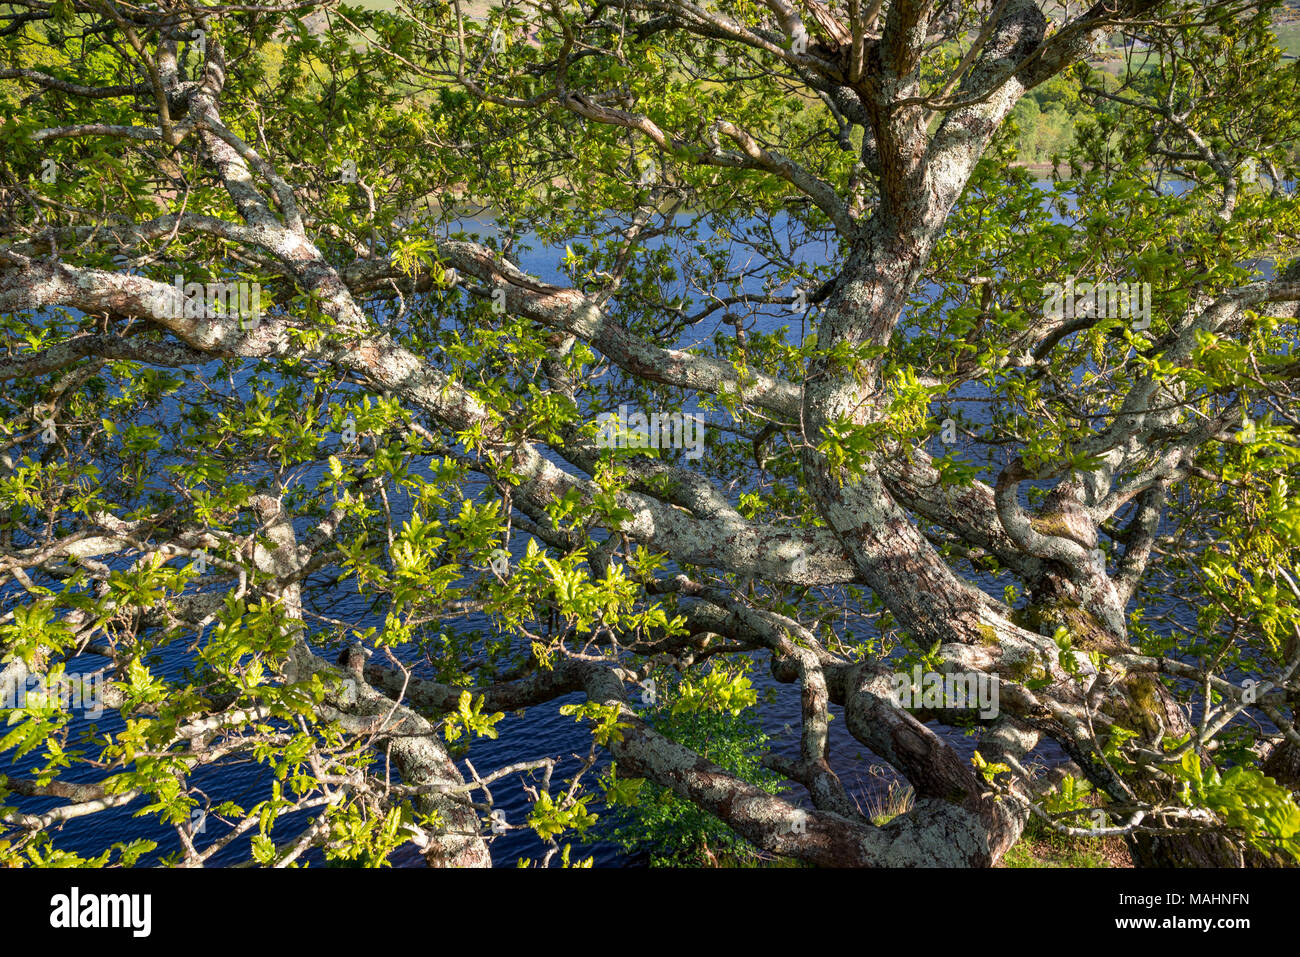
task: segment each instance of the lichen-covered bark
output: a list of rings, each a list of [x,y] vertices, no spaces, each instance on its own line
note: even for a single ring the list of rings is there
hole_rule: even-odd
[[[936,650],[944,669],[972,671],[1001,680],[1003,714],[983,728],[982,753],[1015,766],[1043,734],[1060,741],[1083,772],[1114,799],[1167,799],[1157,775],[1119,778],[1098,755],[1098,744],[1115,726],[1138,732],[1145,746],[1190,732],[1187,717],[1153,672],[1071,674],[1051,636],[1064,624],[1082,661],[1093,651],[1118,659],[1130,652],[1124,611],[1147,564],[1168,487],[1188,474],[1187,448],[1177,446],[1135,475],[1136,445],[1172,421],[1154,376],[1138,376],[1113,425],[1092,437],[1084,450],[1105,464],[1079,479],[1041,473],[1014,457],[994,483],[947,487],[923,451],[886,446],[851,468],[832,468],[820,447],[838,425],[878,426],[888,405],[881,358],[989,139],[1025,92],[1083,57],[1100,31],[1153,9],[1151,0],[1121,0],[1089,9],[1049,37],[1039,4],[1026,0],[994,4],[952,86],[925,100],[920,67],[936,5],[926,0],[896,0],[879,24],[843,24],[820,3],[807,9],[825,34],[803,54],[772,33],[690,5],[668,3],[672,28],[747,47],[788,66],[862,130],[860,165],[878,181],[879,197],[870,210],[728,120],[713,123],[700,144],[675,139],[648,116],[564,89],[566,65],[554,65],[556,94],[545,106],[636,134],[685,163],[780,178],[823,212],[846,250],[839,275],[820,292],[819,353],[796,381],[650,341],[623,326],[603,295],[541,282],[484,245],[459,240],[435,243],[438,259],[504,295],[504,308],[540,326],[558,351],[582,340],[631,379],[738,401],[799,433],[801,478],[824,528],[746,520],[721,482],[653,460],[629,460],[616,503],[630,516],[604,530],[668,555],[674,564],[783,586],[866,585],[915,643]],[[127,359],[173,368],[219,358],[313,362],[400,402],[452,436],[471,434],[540,536],[568,544],[575,533],[548,526],[547,508],[569,496],[595,500],[598,451],[574,431],[543,444],[519,440],[469,386],[386,333],[358,302],[388,288],[427,292],[438,284],[433,271],[374,257],[339,266],[323,251],[304,201],[283,175],[223,121],[224,47],[213,35],[198,81],[180,76],[174,39],[158,43],[158,124],[107,132],[188,150],[225,188],[238,222],[190,212],[113,225],[116,240],[129,248],[183,232],[240,247],[243,254],[271,263],[330,323],[329,336],[307,343],[291,308],[246,330],[235,317],[176,317],[157,307],[166,286],[134,273],[65,261],[42,240],[6,244],[0,264],[0,312],[33,313],[55,306],[146,324],[158,341],[97,332],[0,359],[0,379],[50,375],[91,360]],[[619,710],[628,727],[609,746],[623,774],[644,776],[702,807],[765,850],[830,866],[988,866],[1017,840],[1029,812],[1029,780],[1018,772],[1009,786],[986,781],[915,712],[893,703],[880,668],[831,650],[793,613],[783,614],[683,573],[652,587],[678,597],[688,636],[638,636],[636,651],[686,664],[712,654],[714,637],[768,652],[777,679],[800,684],[800,757],[770,763],[808,791],[813,811],[755,787],[656,732],[626,707],[622,676],[612,663],[577,655],[472,689],[491,713],[541,704],[577,691]],[[273,578],[259,586],[298,631],[285,677],[331,676],[324,712],[390,759],[422,809],[443,821],[424,848],[429,864],[485,866],[491,861],[461,775],[434,730],[437,715],[454,709],[465,688],[408,676],[353,655],[341,666],[316,654],[301,634],[302,589],[315,549],[330,543],[342,517],[331,513],[301,545],[281,498],[262,494],[251,503],[269,543],[252,547],[253,565]],[[842,705],[850,733],[906,777],[918,796],[913,809],[879,828],[857,811],[827,759],[829,706]],[[1164,353],[1175,364],[1188,359],[1200,335],[1230,329],[1246,311],[1300,298],[1300,272],[1253,284],[1194,307]],[[935,527],[1015,572],[1030,593],[1030,608],[1017,614],[958,573],[933,541]],[[26,568],[57,556],[89,561],[136,546],[135,528],[110,516],[91,516],[88,533],[49,543],[44,553],[6,556]],[[1220,837],[1140,834],[1131,840],[1143,864],[1236,864],[1241,856]],[[1133,498],[1140,504],[1117,575],[1097,556],[1098,530]],[[1288,741],[1270,753],[1265,767],[1295,783],[1300,752]],[[1048,350],[1069,330],[1046,319],[1014,344]],[[539,106],[488,93],[473,77],[457,76],[466,91],[505,110]],[[1044,507],[1033,513],[1021,502],[1025,482],[1055,480]],[[786,37],[805,26],[794,4],[768,3]],[[94,240],[99,229],[77,227],[57,235],[67,248]],[[206,547],[206,532],[187,527],[172,544]],[[829,358],[843,347],[866,347],[860,362]],[[14,662],[0,681],[25,673]],[[36,142],[67,132],[41,130]]]

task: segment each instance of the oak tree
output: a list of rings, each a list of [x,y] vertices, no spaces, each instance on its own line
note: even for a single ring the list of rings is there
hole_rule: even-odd
[[[23,763],[0,779],[0,861],[134,863],[155,843],[110,841],[86,855],[60,839],[62,823],[129,805],[176,834],[175,862],[197,866],[245,840],[256,863],[290,865],[307,853],[374,864],[412,841],[431,865],[487,865],[497,825],[491,789],[521,779],[532,788],[528,822],[560,862],[609,805],[636,801],[643,782],[695,805],[762,851],[818,865],[993,865],[1034,815],[1067,834],[1124,835],[1140,865],[1282,863],[1300,853],[1300,735],[1293,723],[1300,694],[1300,490],[1294,344],[1300,308],[1297,65],[1276,48],[1273,3],[1102,0],[1090,6],[1018,0],[515,0],[497,5],[401,0],[374,10],[326,0],[18,0],[0,4],[0,664],[5,712],[0,752]],[[754,708],[751,662],[800,692],[797,756],[765,757],[789,788],[775,793],[676,739],[648,708],[672,674],[674,714]],[[474,762],[474,742],[561,709],[592,730],[591,755],[567,778],[543,740],[528,760],[497,768]],[[1075,143],[1044,182],[1016,163],[1013,108],[1047,82],[1069,97]],[[871,821],[842,781],[828,743],[832,718],[913,788],[914,805],[887,823]],[[998,707],[897,693],[913,670],[994,684]],[[251,797],[199,785],[240,761],[267,767],[266,790]],[[1043,772],[1032,755],[1052,741],[1069,760]],[[978,734],[973,763],[944,728]],[[104,715],[86,719],[88,682]]]

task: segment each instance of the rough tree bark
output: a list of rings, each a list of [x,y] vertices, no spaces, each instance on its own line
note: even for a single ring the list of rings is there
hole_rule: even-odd
[[[768,654],[775,677],[801,686],[800,757],[771,764],[806,789],[812,812],[754,786],[655,731],[628,706],[625,683],[638,678],[616,659],[577,654],[466,688],[398,673],[351,651],[337,664],[314,652],[306,637],[301,592],[341,525],[341,511],[322,520],[302,543],[282,495],[258,495],[249,504],[268,543],[251,549],[258,590],[280,607],[296,633],[285,680],[330,677],[323,713],[390,760],[443,830],[423,837],[429,865],[489,866],[479,818],[435,725],[469,690],[489,711],[525,709],[576,692],[615,710],[628,728],[608,746],[623,774],[643,776],[706,809],[761,849],[829,866],[992,866],[1019,837],[1037,796],[1019,761],[1045,736],[1060,742],[1083,772],[1114,801],[1160,804],[1170,796],[1159,775],[1119,777],[1099,754],[1099,732],[1129,728],[1149,750],[1196,730],[1154,670],[1109,671],[1086,682],[1063,666],[1053,635],[1065,625],[1079,656],[1132,657],[1125,612],[1149,560],[1167,490],[1190,473],[1190,449],[1226,428],[1226,417],[1177,433],[1154,376],[1141,376],[1087,450],[1105,463],[1087,475],[1060,474],[1013,457],[996,481],[946,487],[923,449],[885,447],[852,467],[833,467],[822,445],[840,425],[871,426],[887,417],[883,359],[951,216],[991,138],[1025,92],[1077,62],[1115,24],[1155,15],[1154,0],[1105,0],[1054,31],[1032,0],[993,2],[959,70],[939,95],[923,95],[922,59],[940,29],[934,1],[898,0],[846,23],[819,3],[808,8],[824,35],[803,53],[787,42],[806,26],[794,6],[769,0],[770,24],[755,28],[690,4],[661,0],[639,35],[672,28],[763,55],[825,99],[862,133],[859,167],[879,185],[874,206],[838,190],[729,121],[718,121],[697,143],[663,128],[607,91],[579,91],[567,53],[532,68],[555,88],[531,101],[489,92],[463,62],[428,67],[404,60],[416,77],[442,77],[500,109],[567,111],[590,123],[630,131],[687,164],[780,179],[821,211],[846,251],[838,274],[819,295],[818,353],[796,382],[655,342],[630,330],[606,294],[539,281],[485,245],[461,240],[434,242],[438,259],[479,283],[471,295],[502,291],[504,310],[537,324],[550,348],[550,384],[563,391],[555,359],[580,340],[628,377],[706,396],[729,395],[773,422],[798,425],[800,477],[823,528],[745,519],[722,481],[653,459],[627,462],[628,486],[613,498],[630,518],[606,522],[610,543],[638,542],[699,574],[663,576],[645,590],[677,600],[688,634],[627,639],[628,651],[690,664],[727,642]],[[177,65],[177,27],[141,16],[157,32],[145,126],[40,129],[36,143],[73,135],[119,137],[184,151],[217,180],[230,202],[230,219],[187,211],[146,220],[109,216],[113,247],[135,252],[177,233],[219,240],[286,281],[285,303],[303,293],[331,328],[319,337],[287,307],[249,330],[235,317],[173,314],[161,306],[170,287],[138,272],[50,253],[51,236],[68,248],[102,239],[98,225],[70,224],[16,236],[0,253],[0,311],[34,315],[53,306],[78,309],[104,326],[0,360],[0,379],[32,379],[119,358],[174,369],[221,359],[317,364],[422,416],[449,437],[475,436],[482,474],[510,489],[508,503],[536,538],[559,549],[582,543],[552,523],[547,509],[567,497],[593,502],[606,494],[595,478],[598,450],[576,434],[522,441],[469,384],[407,346],[363,305],[378,294],[421,295],[439,287],[440,271],[374,254],[339,257],[313,219],[309,190],[290,185],[291,156],[263,156],[222,118],[227,66],[222,38],[209,35],[199,80],[185,80]],[[893,700],[885,667],[829,648],[796,614],[781,614],[720,583],[726,575],[782,586],[865,585],[917,646],[935,648],[943,669],[998,678],[1004,712],[982,730],[981,753],[1014,769],[1011,784],[992,784],[924,722],[931,716]],[[911,782],[916,805],[881,828],[858,812],[827,757],[829,708],[842,706],[849,732]],[[1163,345],[1169,361],[1188,361],[1200,333],[1234,331],[1248,310],[1297,307],[1300,276],[1290,274],[1194,303]],[[4,550],[8,569],[39,569],[75,554],[80,561],[159,546],[160,529],[134,527],[113,516],[89,516],[78,531]],[[1127,835],[1140,865],[1239,866],[1243,855],[1226,836],[1140,832]],[[934,539],[934,527],[1012,570],[1027,589],[1028,610],[1015,611],[958,573]],[[1115,574],[1098,555],[1099,533],[1129,500],[1141,503]],[[1044,315],[1009,346],[1048,353],[1070,330]],[[1270,753],[1265,767],[1295,785],[1300,736]],[[180,552],[208,542],[211,534],[183,516],[168,544]],[[1033,514],[1024,504],[1024,484],[1051,480],[1054,488]],[[30,72],[13,77],[74,96],[61,81]],[[129,323],[142,323],[154,338],[122,336]],[[832,358],[835,350],[863,350],[861,361]],[[1139,447],[1163,442],[1153,464]]]

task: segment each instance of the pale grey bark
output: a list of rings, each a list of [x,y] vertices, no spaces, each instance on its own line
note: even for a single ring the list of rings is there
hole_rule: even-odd
[[[1086,451],[1106,458],[1103,469],[1078,481],[1011,463],[996,483],[943,488],[930,458],[918,449],[875,458],[851,474],[832,468],[817,446],[837,422],[869,424],[885,414],[879,358],[849,369],[821,357],[797,383],[651,342],[621,326],[603,295],[543,283],[477,243],[439,242],[439,258],[482,284],[477,294],[504,289],[506,308],[566,339],[580,339],[628,376],[705,395],[733,397],[798,432],[804,483],[826,527],[809,529],[745,520],[723,487],[701,475],[647,461],[628,465],[633,485],[616,499],[633,517],[607,530],[688,565],[781,585],[865,584],[918,644],[937,647],[944,668],[970,670],[1002,680],[1004,715],[989,729],[983,746],[1017,770],[1010,787],[992,786],[916,715],[891,702],[881,670],[828,649],[801,623],[686,576],[656,585],[681,597],[692,633],[655,648],[684,662],[708,653],[712,636],[768,652],[777,677],[800,684],[803,723],[799,759],[772,764],[810,793],[811,812],[738,779],[642,723],[626,704],[623,677],[612,665],[574,658],[477,688],[489,711],[522,709],[577,691],[620,710],[630,729],[609,747],[622,773],[644,776],[709,810],[761,849],[820,864],[860,866],[990,865],[1017,839],[1029,814],[1032,784],[1017,763],[1042,733],[1055,737],[1113,798],[1135,796],[1097,756],[1097,733],[1132,719],[1134,696],[1144,690],[1159,731],[1191,730],[1159,684],[1136,685],[1156,664],[1084,684],[1063,668],[1048,620],[1032,626],[960,574],[937,548],[931,526],[1015,571],[1037,596],[1080,608],[1090,651],[1127,652],[1125,609],[1147,565],[1166,489],[1189,473],[1188,452],[1225,423],[1195,427],[1152,458],[1143,445],[1171,425],[1157,380],[1141,378]],[[848,249],[839,275],[821,298],[820,347],[887,345],[969,178],[997,128],[1025,91],[1076,62],[1115,21],[1146,16],[1155,3],[1124,0],[1089,10],[1049,36],[1043,12],[1030,0],[997,2],[941,96],[923,97],[919,66],[936,10],[924,0],[877,4],[847,25],[819,3],[804,4],[820,35],[805,54],[791,51],[784,40],[812,26],[794,6],[771,0],[776,29],[745,26],[681,0],[648,3],[676,28],[750,47],[780,60],[863,131],[860,165],[878,180],[879,200],[868,207],[754,138],[739,122],[719,122],[700,144],[680,141],[642,114],[556,91],[553,104],[593,122],[635,132],[688,162],[779,178],[821,209]],[[159,341],[87,334],[0,362],[0,379],[49,375],[93,357],[179,367],[218,358],[317,360],[401,402],[452,434],[479,429],[486,450],[519,478],[512,503],[543,531],[545,507],[573,491],[590,501],[601,490],[589,477],[596,450],[574,437],[553,449],[573,469],[549,460],[541,446],[511,439],[472,390],[382,332],[362,304],[404,273],[379,257],[338,266],[310,239],[311,212],[286,177],[223,122],[224,48],[211,36],[200,81],[180,77],[174,40],[161,44],[149,87],[160,94],[155,127],[84,126],[40,131],[36,137],[113,136],[193,148],[215,171],[243,222],[190,214],[113,224],[115,241],[128,249],[177,232],[240,243],[311,296],[336,329],[318,345],[301,344],[293,317],[268,317],[249,330],[235,317],[178,318],[158,306],[168,286],[128,272],[80,266],[46,255],[43,239],[88,240],[77,231],[9,245],[0,261],[0,311],[26,314],[57,305],[115,319],[130,317],[169,337]],[[437,737],[436,716],[455,708],[462,690],[350,657],[345,668],[320,658],[298,632],[287,677],[330,676],[325,713],[390,757],[425,809],[445,822],[425,843],[430,864],[485,865],[491,862],[462,776]],[[251,565],[270,578],[250,586],[282,606],[290,623],[302,623],[301,584],[339,528],[342,513],[329,515],[302,544],[280,499],[263,495],[251,503],[273,548],[253,546]],[[859,814],[827,760],[828,708],[842,705],[851,734],[907,777],[918,797],[913,809],[880,828]],[[1248,310],[1300,300],[1298,277],[1287,276],[1197,304],[1163,348],[1172,361],[1186,360],[1198,332],[1231,330]],[[14,575],[52,560],[158,548],[149,529],[115,527],[110,516],[87,525],[84,535],[4,554]],[[1099,527],[1135,498],[1142,504],[1116,576],[1095,558]],[[1212,839],[1188,848],[1164,837],[1146,845],[1147,862],[1223,860]],[[1043,319],[1015,345],[1048,352],[1075,328]],[[1020,485],[1031,478],[1058,481],[1047,508],[1033,514],[1021,503]],[[530,110],[546,103],[491,96],[461,66],[457,81],[498,106]],[[86,91],[27,70],[11,76],[77,96]],[[173,536],[179,548],[211,544],[194,529]],[[427,272],[410,279],[413,292],[433,289],[438,278]],[[1031,692],[1027,675],[1047,679]]]

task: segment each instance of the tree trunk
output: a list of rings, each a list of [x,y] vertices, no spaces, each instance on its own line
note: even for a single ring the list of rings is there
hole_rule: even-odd
[[[1114,693],[1107,692],[1098,709],[1125,729],[1138,732],[1152,747],[1158,749],[1165,738],[1182,739],[1195,731],[1181,705],[1157,677],[1144,673],[1130,673],[1116,683]],[[1034,604],[1030,616],[1033,624],[1046,636],[1062,624],[1069,629],[1075,647],[1084,651],[1099,651],[1106,655],[1131,654],[1133,649],[1126,635],[1117,635],[1102,624],[1106,620],[1114,621],[1117,616],[1096,614],[1078,602],[1080,592],[1074,583],[1050,574],[1041,581],[1039,595],[1050,594],[1052,598]],[[1155,834],[1141,831],[1125,838],[1137,867],[1243,867],[1243,852],[1224,834]],[[1173,801],[1170,785],[1142,776],[1127,776],[1123,779],[1138,799],[1163,804]],[[1124,798],[1106,774],[1098,774],[1098,761],[1080,760],[1080,765],[1093,783],[1118,800]],[[1104,601],[1104,588],[1087,589],[1093,601]]]

